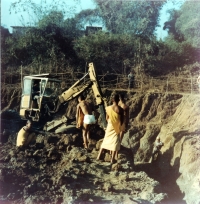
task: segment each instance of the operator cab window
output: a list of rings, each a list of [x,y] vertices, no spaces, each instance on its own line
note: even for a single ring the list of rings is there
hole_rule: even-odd
[[[46,84],[46,80],[44,78],[41,83],[41,94],[43,95],[45,90]]]
[[[24,79],[24,83],[23,92],[24,95],[30,95],[31,93],[31,79]]]
[[[41,92],[40,83],[41,85],[41,80],[39,79],[40,80],[36,79],[33,79],[32,82],[32,100],[36,101],[39,100]]]
[[[33,80],[32,87],[34,91],[40,91],[40,84],[41,80]]]

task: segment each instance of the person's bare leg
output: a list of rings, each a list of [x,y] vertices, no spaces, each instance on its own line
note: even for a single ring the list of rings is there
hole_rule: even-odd
[[[124,133],[125,132],[121,131],[119,137],[120,135],[120,142],[121,144],[124,134]],[[116,158],[118,158],[118,151],[116,151]]]
[[[121,143],[124,135],[124,132],[122,130],[120,133],[120,141]]]
[[[100,160],[101,155],[103,150],[103,149],[102,147],[99,151],[97,158],[97,160]]]
[[[88,148],[87,139],[86,132],[86,128],[84,124],[83,126],[83,130],[82,131],[84,144],[84,148]]]
[[[88,145],[90,142],[90,125],[87,125],[87,132],[86,133]]]
[[[115,159],[116,151],[112,151],[111,159],[111,163],[114,163]]]
[[[118,159],[118,152],[120,151],[116,151],[116,159]]]

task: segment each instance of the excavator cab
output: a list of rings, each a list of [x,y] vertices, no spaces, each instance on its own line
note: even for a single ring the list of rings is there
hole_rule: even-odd
[[[56,101],[60,93],[61,88],[61,81],[57,79],[51,78],[49,78],[49,75],[36,75],[32,76],[25,76],[23,80],[22,95],[21,100],[20,111],[20,115],[22,119],[31,119],[34,121],[39,121],[41,116],[45,116],[45,115],[49,114],[50,111],[54,110],[56,105]]]

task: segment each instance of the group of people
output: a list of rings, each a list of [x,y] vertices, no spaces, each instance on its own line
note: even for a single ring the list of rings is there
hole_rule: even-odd
[[[124,95],[115,94],[112,98],[112,105],[106,107],[106,114],[107,126],[105,131],[105,135],[102,142],[97,158],[97,160],[101,160],[102,152],[107,149],[111,154],[111,158],[110,162],[113,164],[118,156],[118,152],[120,149],[121,144],[124,134],[127,130],[129,121],[129,106],[125,102]],[[91,125],[97,123],[94,115],[95,109],[92,104],[86,101],[83,95],[78,96],[78,103],[76,113],[76,127],[82,129],[83,143],[84,148],[88,149],[90,141],[90,133]],[[32,123],[29,119],[26,124],[26,126],[22,127],[18,134],[17,139],[16,146],[20,146],[24,147],[28,146],[29,143],[34,140],[36,135],[31,129]],[[163,145],[158,136],[154,145],[151,161],[153,161],[155,156],[160,150]]]
[[[111,158],[110,162],[113,164],[118,156],[118,152],[120,149],[121,144],[124,134],[127,130],[129,121],[129,106],[125,102],[123,95],[115,94],[112,98],[112,105],[106,107],[106,114],[107,126],[105,131],[105,135],[102,142],[97,158],[97,160],[101,160],[102,152],[107,149],[111,154]],[[91,125],[97,122],[92,112],[94,110],[91,105],[85,99],[82,95],[78,97],[79,104],[77,105],[76,120],[77,128],[82,128],[83,139],[84,143],[84,148],[88,149],[90,141],[90,129]],[[159,137],[157,137],[153,147],[153,151],[151,157],[150,162],[154,162],[156,154],[159,154],[160,150],[163,145]]]
[[[124,97],[125,96],[117,94],[113,96],[112,101],[112,105],[106,107],[106,113],[107,127],[106,129],[104,138],[98,155],[97,160],[99,160],[104,149],[109,150],[111,154],[111,163],[114,163],[115,159],[115,157],[120,149],[121,142],[124,134],[127,129],[129,120],[129,108],[125,103]],[[85,99],[82,95],[78,97],[78,99],[79,104],[77,106],[76,116],[76,120],[77,128],[82,128],[82,131],[84,144],[83,144],[86,149],[89,147],[90,139],[90,129],[91,125],[96,123],[96,119],[92,113],[94,110],[91,106]]]

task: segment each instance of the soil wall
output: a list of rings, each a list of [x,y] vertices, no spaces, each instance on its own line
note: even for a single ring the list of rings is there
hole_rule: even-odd
[[[199,157],[200,153],[200,130],[199,126],[200,116],[200,95],[163,94],[153,93],[148,93],[144,94],[138,93],[127,93],[127,103],[130,107],[130,129],[126,134],[123,141],[123,145],[132,149],[134,155],[135,165],[142,163],[146,163],[150,160],[153,144],[153,143],[158,135],[164,144],[161,150],[161,155],[151,169],[147,167],[144,171],[148,172],[152,176],[160,181],[167,187],[165,189],[176,196],[177,191],[176,186],[177,184],[184,196],[184,200],[188,203],[198,204],[200,200],[200,170],[199,172],[200,161]]]
[[[183,194],[183,198],[187,203],[198,204],[200,200],[200,173],[199,169],[200,163],[200,129],[199,125],[200,117],[200,95],[196,94],[190,95],[186,94],[154,93],[140,93],[123,91],[118,91],[116,92],[125,94],[127,103],[130,108],[130,118],[129,129],[125,135],[122,142],[123,147],[131,150],[134,161],[135,170],[146,172],[149,176],[160,182],[165,187],[164,191],[172,195],[176,198],[180,196],[180,190]],[[164,144],[161,150],[161,154],[157,161],[152,164],[149,163],[150,160],[154,142],[157,136],[160,136],[161,140]],[[77,101],[73,100],[69,104],[66,114],[72,119],[75,115]],[[4,105],[3,107],[19,109],[17,105],[20,99],[20,94],[14,93],[9,94],[14,97],[9,106]],[[111,102],[111,97],[116,91],[114,92],[110,90],[103,90],[104,94],[108,101],[108,106]],[[6,101],[9,97],[4,94],[3,100]],[[90,100],[94,100],[94,98],[90,94]]]

